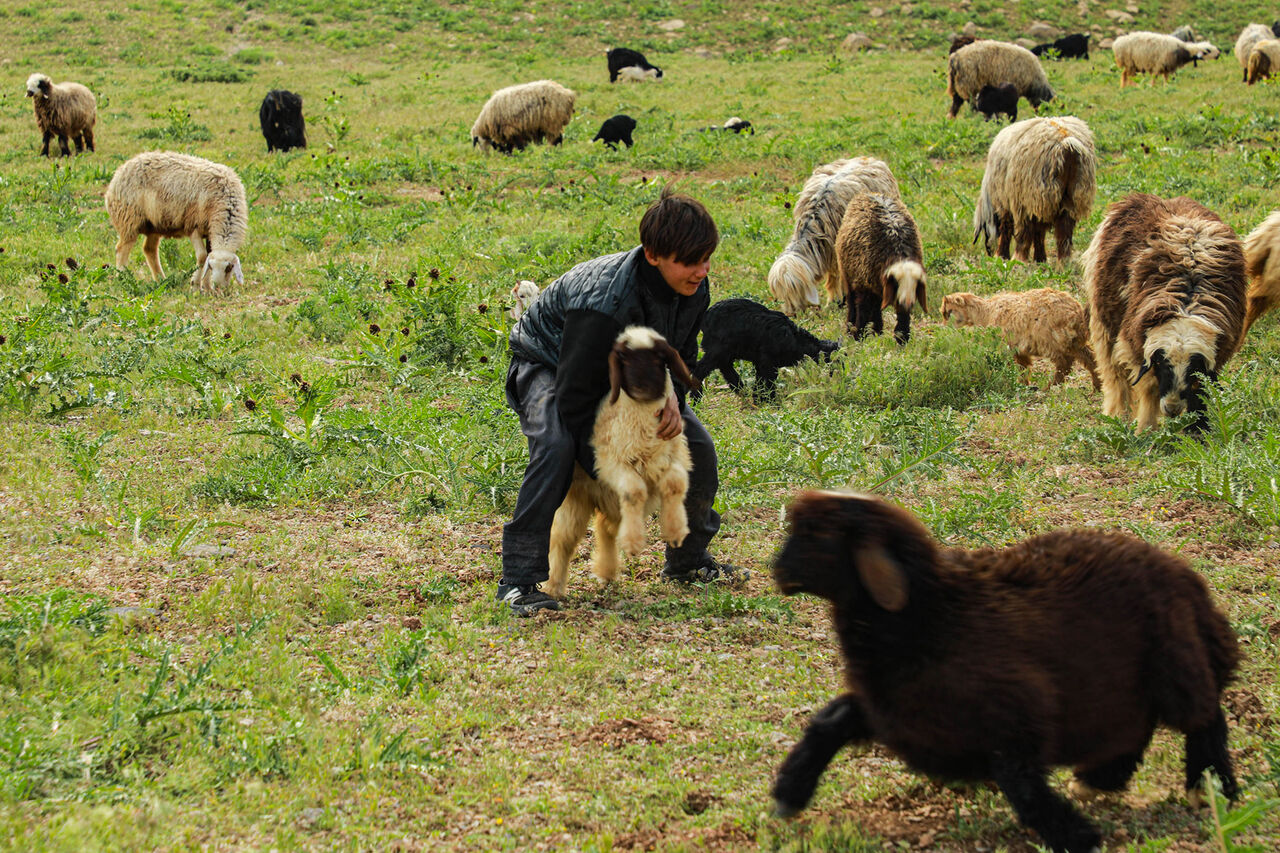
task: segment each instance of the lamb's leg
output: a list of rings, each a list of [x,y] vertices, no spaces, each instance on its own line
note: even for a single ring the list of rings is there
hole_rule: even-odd
[[[846,693],[839,696],[811,718],[799,743],[794,746],[781,766],[772,789],[776,814],[781,817],[790,817],[802,810],[810,801],[820,777],[836,753],[846,744],[869,740],[872,732],[861,703],[853,694]]]
[[[723,376],[731,388],[735,393],[742,394],[745,388],[745,384],[733,364],[730,362],[722,365],[720,369]]]
[[[1069,353],[1057,355],[1053,360],[1055,371],[1050,383],[1050,387],[1054,386],[1063,382],[1070,371],[1073,360],[1073,355]]]
[[[1094,390],[1097,391],[1101,389],[1101,382],[1091,348],[1087,344],[1082,343],[1073,356],[1088,372],[1091,376]]]
[[[1125,789],[1138,766],[1142,763],[1143,750],[1132,753],[1118,756],[1102,764],[1087,768],[1080,768],[1075,771],[1074,778],[1068,785],[1073,796],[1080,800],[1087,800],[1102,792],[1119,792]]]
[[[620,569],[617,542],[617,524],[597,509],[595,517],[595,544],[592,556],[592,573],[604,584],[612,583],[618,576]]]
[[[1054,223],[1055,243],[1059,262],[1064,263],[1070,258],[1072,251],[1074,230],[1076,222],[1069,214],[1064,212],[1059,214]]]
[[[1218,708],[1213,719],[1208,726],[1187,734],[1185,740],[1185,765],[1186,777],[1185,784],[1189,799],[1195,804],[1203,784],[1203,771],[1211,767],[1220,779],[1224,795],[1233,800],[1238,796],[1238,787],[1227,745],[1227,726],[1222,710]]]
[[[159,234],[147,234],[145,238],[143,250],[146,262],[152,274],[153,280],[159,280],[163,278],[164,274],[158,255],[158,248],[161,238]]]
[[[1014,357],[1016,362],[1022,369],[1021,380],[1022,384],[1030,384],[1030,370],[1032,362],[1031,357],[1024,353],[1015,350]]]
[[[41,151],[41,155],[46,157],[50,156],[50,144],[54,136],[53,133],[47,131],[43,133],[43,146]]]
[[[641,551],[645,545],[645,509],[648,491],[644,480],[632,472],[627,472],[619,477],[612,485],[616,490],[620,506],[619,545],[627,555],[633,556]]]
[[[1100,849],[1101,835],[1069,802],[1055,793],[1045,781],[1045,771],[1028,759],[1012,753],[997,753],[992,760],[992,776],[1012,806],[1020,822],[1034,831],[1057,853],[1088,853]]]
[[[772,400],[776,399],[776,384],[780,369],[770,361],[763,361],[755,364],[756,374],[755,392],[761,399]]]
[[[556,598],[563,598],[567,585],[567,570],[574,551],[585,534],[592,509],[590,500],[582,487],[575,482],[554,516],[550,536],[548,594]]]
[[[673,548],[680,547],[689,533],[685,497],[688,491],[689,475],[687,470],[679,466],[671,466],[664,475],[658,484],[661,496],[660,528],[664,540]]]
[[[116,260],[115,265],[116,269],[125,270],[129,256],[137,240],[138,235],[134,234],[129,236],[120,235],[115,248],[115,254]]]
[[[897,319],[894,334],[895,341],[900,345],[905,345],[908,341],[910,337],[910,311],[899,308],[896,313]]]

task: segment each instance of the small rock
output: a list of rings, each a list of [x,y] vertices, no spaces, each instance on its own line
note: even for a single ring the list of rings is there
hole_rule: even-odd
[[[963,35],[972,36],[976,36],[977,32],[977,27],[975,21],[968,21],[963,27],[961,31]]]
[[[714,52],[707,48],[703,47],[699,47],[692,52],[699,58],[706,59],[714,58],[715,56]]]
[[[159,616],[160,612],[158,609],[138,606],[119,606],[106,609],[104,613],[109,616],[119,618],[126,621],[135,620],[145,620]]]
[[[858,32],[854,32],[846,36],[841,45],[841,49],[848,53],[852,53],[864,50],[869,50],[872,46],[872,40],[864,33]]]
[[[317,825],[324,815],[324,809],[315,807],[304,808],[300,813],[298,820],[301,825],[306,828],[311,828]]]
[[[1104,15],[1109,19],[1118,23],[1131,23],[1135,20],[1133,15],[1123,10],[1112,9],[1104,11]]]
[[[515,13],[512,17],[512,22],[521,22],[530,23],[535,20],[535,16],[532,13],[525,11]]]
[[[422,626],[422,620],[417,616],[407,616],[402,619],[402,625],[405,629],[414,630],[420,629]]]
[[[1044,22],[1036,21],[1029,26],[1025,34],[1026,36],[1039,42],[1050,41],[1057,39],[1061,35],[1061,31],[1056,27]]]
[[[1014,42],[1014,43],[1029,49],[1036,46],[1038,42],[1034,39],[1023,37],[1019,37]]]
[[[790,37],[779,37],[774,44],[774,52],[786,50],[795,42]]]
[[[665,31],[670,32],[682,29],[685,27],[685,22],[681,19],[671,19],[657,24],[658,28]]]
[[[236,554],[236,549],[232,547],[210,544],[198,544],[185,549],[181,552],[182,556],[200,558],[214,558],[229,557]]]
[[[1125,8],[1128,12],[1134,15],[1140,14],[1140,7],[1135,3],[1128,3]]]
[[[885,9],[878,7],[874,7],[868,11],[869,17],[876,18],[881,17],[885,15]]]
[[[1111,50],[1113,46],[1114,42],[1114,38],[1104,38],[1099,41],[1098,45],[1099,49],[1107,50]]]

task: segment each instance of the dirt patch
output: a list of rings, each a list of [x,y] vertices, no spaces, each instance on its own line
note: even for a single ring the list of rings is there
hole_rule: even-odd
[[[578,738],[580,743],[596,743],[615,748],[619,748],[631,744],[661,744],[666,742],[673,726],[673,721],[652,717],[645,717],[637,719],[627,718],[604,720],[591,726],[587,731]]]

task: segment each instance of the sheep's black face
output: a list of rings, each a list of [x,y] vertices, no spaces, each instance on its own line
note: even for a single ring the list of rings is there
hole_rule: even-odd
[[[822,355],[824,361],[830,361],[831,356],[840,349],[840,343],[837,341],[823,340],[819,340],[818,345],[818,350]]]
[[[835,495],[812,494],[802,496],[791,506],[789,535],[774,560],[773,575],[779,591],[786,595],[807,593],[834,601],[851,585],[853,574],[849,559],[850,548],[844,497]]]
[[[667,374],[666,362],[660,353],[652,349],[635,350],[621,347],[615,350],[621,379],[620,386],[630,398],[638,402],[653,402],[666,397]]]
[[[1186,409],[1196,415],[1196,419],[1189,427],[1198,433],[1207,427],[1206,407],[1204,400],[1204,382],[1216,382],[1216,373],[1209,366],[1206,358],[1200,354],[1195,354],[1189,359],[1185,381],[1184,397],[1186,402]]]

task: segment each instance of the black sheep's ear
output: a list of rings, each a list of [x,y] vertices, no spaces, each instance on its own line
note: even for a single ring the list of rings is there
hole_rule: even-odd
[[[618,399],[622,385],[622,369],[620,353],[621,344],[616,344],[609,355],[608,360],[610,383],[610,404],[616,403]]]
[[[900,612],[908,602],[908,583],[906,575],[898,564],[885,550],[882,546],[862,546],[855,551],[854,560],[861,582],[878,606],[889,612]]]

